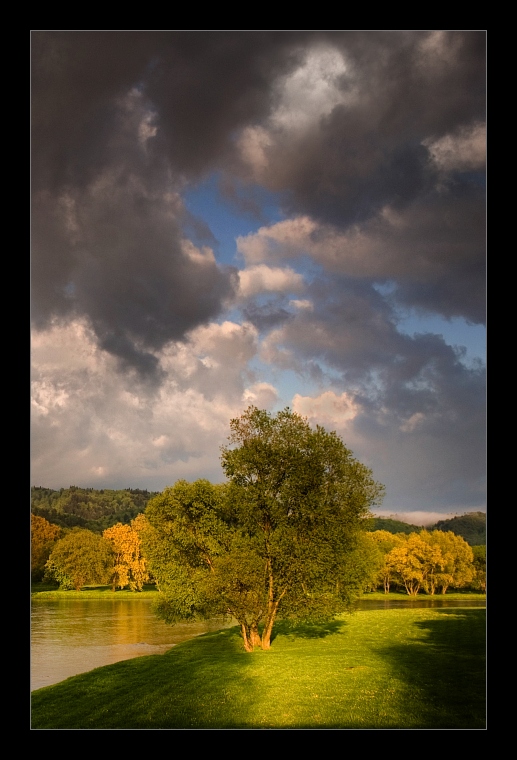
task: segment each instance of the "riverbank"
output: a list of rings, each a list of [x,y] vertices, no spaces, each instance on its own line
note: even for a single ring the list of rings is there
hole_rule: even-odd
[[[164,655],[142,657],[101,668],[33,692],[32,728],[78,729],[169,728],[485,728],[485,609],[412,609],[410,605],[403,609],[370,611],[363,610],[325,625],[289,627],[281,622],[276,627],[272,649],[245,654],[237,627],[211,633],[178,645]]]
[[[32,600],[43,599],[74,599],[96,598],[101,599],[140,599],[144,598],[155,599],[158,591],[155,585],[145,585],[142,591],[136,592],[125,589],[112,590],[111,586],[87,586],[79,591],[71,590],[60,590],[54,586],[37,583],[31,586],[31,596]],[[409,602],[416,600],[429,599],[446,599],[451,601],[486,600],[486,594],[463,591],[448,593],[444,595],[440,594],[430,595],[423,593],[413,597],[402,591],[393,591],[388,594],[381,592],[371,592],[365,593],[360,597],[361,601],[368,601],[405,600]]]
[[[46,599],[112,599],[153,599],[157,597],[158,591],[155,585],[145,585],[142,591],[131,591],[128,589],[119,589],[113,592],[111,586],[87,586],[79,591],[71,590],[61,590],[55,586],[39,584],[33,584],[31,587],[31,600]]]

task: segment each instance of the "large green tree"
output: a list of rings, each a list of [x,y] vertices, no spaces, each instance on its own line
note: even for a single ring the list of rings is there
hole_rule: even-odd
[[[278,616],[294,619],[327,619],[346,608],[371,580],[375,571],[365,560],[365,542],[363,531],[370,508],[381,501],[384,490],[367,467],[357,461],[336,433],[311,427],[306,420],[287,408],[274,416],[251,406],[241,417],[231,420],[228,445],[222,447],[222,466],[229,482],[219,487],[202,480],[192,484],[180,482],[149,502],[146,512],[151,527],[143,538],[144,551],[162,594],[161,614],[171,621],[200,615],[206,617],[219,611],[234,616],[240,624],[245,648],[249,651],[258,645],[267,650],[270,645],[273,626]]]
[[[56,543],[46,564],[46,576],[59,582],[61,588],[79,590],[84,586],[90,584],[103,584],[109,582],[114,562],[113,552],[109,542],[101,536],[85,529],[74,528]]]

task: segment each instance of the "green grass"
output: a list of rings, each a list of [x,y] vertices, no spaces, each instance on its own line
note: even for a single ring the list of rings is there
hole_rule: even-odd
[[[458,601],[486,601],[486,593],[467,591],[448,592],[444,595],[441,594],[429,595],[425,593],[420,593],[416,596],[410,596],[404,591],[390,591],[389,595],[382,592],[369,592],[362,595],[361,600],[365,600],[384,601],[389,600],[406,601],[410,602],[416,600],[420,601],[425,600],[437,600]]]
[[[85,587],[79,591],[71,590],[60,590],[54,585],[37,583],[31,586],[31,596],[32,600],[45,599],[45,600],[52,599],[118,599],[123,598],[127,599],[156,598],[157,592],[156,586],[152,585],[144,585],[142,592],[134,592],[124,589],[113,592],[110,586],[99,586]]]
[[[434,728],[485,729],[485,609],[410,609],[361,611],[326,625],[288,627],[278,623],[271,651],[244,652],[237,628],[211,633],[181,644],[162,655],[137,658],[104,667],[32,693],[32,729],[301,728],[401,729]]]

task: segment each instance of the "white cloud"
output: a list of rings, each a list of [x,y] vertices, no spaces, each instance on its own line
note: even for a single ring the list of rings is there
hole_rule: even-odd
[[[314,310],[314,305],[312,301],[305,299],[297,300],[299,299],[294,299],[289,301],[289,305],[299,310],[312,311]]]
[[[354,401],[353,397],[345,392],[339,395],[332,391],[327,391],[315,397],[303,396],[296,394],[293,399],[292,404],[293,410],[313,422],[321,424],[325,427],[338,428],[342,429],[348,426],[351,421],[356,417],[359,412],[359,405]]]
[[[245,407],[252,405],[262,409],[271,409],[278,399],[278,393],[275,387],[269,383],[265,382],[258,382],[246,389],[243,394],[243,403]]]
[[[196,264],[205,264],[214,265],[216,261],[213,250],[207,246],[203,246],[200,248],[196,247],[190,240],[184,239],[181,245],[184,255]]]
[[[238,250],[244,257],[247,263],[251,264],[276,258],[278,252],[282,257],[297,256],[304,252],[311,244],[310,235],[318,229],[317,224],[307,216],[301,216],[274,224],[268,227],[261,227],[258,231],[247,236],[239,236],[236,240]]]
[[[239,272],[239,279],[240,283],[239,292],[240,296],[245,298],[267,292],[272,292],[295,293],[304,290],[304,283],[302,275],[289,268],[271,267],[261,264],[243,270]]]
[[[330,114],[334,107],[345,100],[343,92],[339,85],[340,79],[351,74],[344,58],[342,52],[328,46],[317,46],[310,50],[301,66],[279,82],[279,103],[271,117],[271,122],[274,127],[280,127],[291,132],[303,132],[319,122],[321,118]]]
[[[136,382],[134,375],[120,375],[114,360],[99,349],[88,327],[78,322],[65,326],[55,325],[51,330],[36,334],[33,343],[33,426],[32,447],[33,459],[32,482],[54,488],[75,484],[96,487],[142,487],[160,489],[180,478],[192,479],[202,477],[220,481],[219,447],[229,433],[229,419],[239,415],[250,402],[269,408],[276,402],[276,390],[270,383],[256,381],[247,365],[256,352],[257,332],[251,324],[239,325],[228,321],[221,324],[210,324],[193,331],[188,343],[168,345],[158,357],[166,376],[159,390]]]
[[[476,123],[463,127],[455,133],[446,135],[437,139],[428,138],[422,142],[428,149],[434,163],[443,171],[459,170],[464,171],[480,169],[484,169],[486,158],[486,123]]]

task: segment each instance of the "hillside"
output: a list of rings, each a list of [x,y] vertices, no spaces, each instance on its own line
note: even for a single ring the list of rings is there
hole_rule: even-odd
[[[462,537],[472,546],[486,545],[486,513],[480,512],[472,512],[461,516],[456,516],[452,518],[438,521],[430,530],[452,531],[453,533]]]
[[[44,518],[55,525],[68,528],[79,526],[84,527],[95,532],[101,532],[119,522],[127,524],[138,514],[144,511],[148,501],[155,494],[146,490],[128,488],[120,490],[84,488],[70,486],[69,488],[56,490],[40,487],[31,487],[31,510],[33,514]]]
[[[385,518],[375,517],[372,521],[372,527],[368,530],[373,531],[383,530],[392,533],[402,533],[409,534],[413,532],[419,532],[422,530],[422,526],[418,526],[390,518]]]

